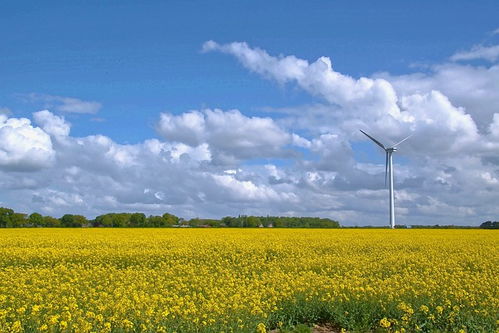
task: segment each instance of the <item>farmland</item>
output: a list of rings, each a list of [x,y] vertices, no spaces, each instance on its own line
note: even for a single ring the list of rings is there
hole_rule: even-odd
[[[0,229],[0,332],[13,332],[263,332],[281,327],[288,328],[298,323],[327,323],[349,331],[411,331],[492,332],[497,329],[499,302],[498,288],[499,280],[499,234],[495,231],[477,230],[273,229],[43,229]]]

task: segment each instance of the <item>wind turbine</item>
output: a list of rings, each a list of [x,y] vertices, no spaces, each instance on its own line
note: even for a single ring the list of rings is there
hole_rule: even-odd
[[[386,187],[387,176],[389,180],[389,200],[390,222],[390,226],[392,229],[395,228],[395,222],[394,199],[393,173],[393,163],[392,154],[397,150],[396,147],[403,142],[412,136],[412,134],[390,147],[386,147],[380,142],[362,130],[359,130],[369,138],[386,152],[385,173],[385,185]]]

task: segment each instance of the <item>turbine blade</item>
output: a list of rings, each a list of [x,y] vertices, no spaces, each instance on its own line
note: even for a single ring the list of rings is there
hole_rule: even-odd
[[[377,140],[362,130],[360,130],[362,133],[368,137],[379,146],[383,149],[386,150],[385,146]]]
[[[389,161],[388,152],[386,152],[386,156],[385,169],[385,188],[387,185],[388,169],[388,165]]]
[[[411,137],[412,137],[414,133],[411,134],[405,138],[394,145],[391,147],[394,148]]]

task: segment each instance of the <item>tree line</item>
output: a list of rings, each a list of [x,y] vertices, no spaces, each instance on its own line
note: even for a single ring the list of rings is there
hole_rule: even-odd
[[[497,221],[486,221],[480,225],[480,228],[487,229],[499,229],[499,222]]]
[[[147,216],[142,213],[110,213],[97,216],[95,219],[88,219],[82,215],[66,214],[59,218],[55,218],[51,216],[44,216],[38,213],[26,214],[16,212],[9,208],[0,207],[0,228],[39,227],[122,227],[154,228],[177,227],[227,227],[248,228],[265,227],[288,228],[336,228],[340,227],[339,222],[327,218],[307,217],[300,217],[252,216],[241,215],[237,217],[225,217],[221,219],[205,219],[195,218],[188,220],[181,218],[169,213],[165,213],[162,215],[151,215]]]
[[[264,217],[252,216],[240,216],[236,217],[223,217],[220,222],[229,227],[260,227],[295,228],[339,228],[340,226],[339,222],[327,218],[309,217],[282,217],[268,216]]]
[[[220,227],[243,228],[269,227],[282,228],[337,228],[341,227],[339,222],[328,218],[308,217],[251,216],[242,215],[235,217],[227,216],[220,219],[208,219],[194,218],[187,220],[168,213],[161,215],[146,215],[142,213],[111,213],[100,215],[93,219],[88,219],[82,215],[66,214],[59,218],[44,216],[36,212],[31,214],[18,213],[9,208],[0,207],[0,228],[39,227],[122,227],[155,228],[178,227]],[[477,228],[472,226],[440,225],[397,225],[396,228],[434,228],[443,229],[466,228]],[[478,227],[484,229],[499,229],[499,221],[485,221]],[[387,228],[382,226],[364,226],[360,228]]]

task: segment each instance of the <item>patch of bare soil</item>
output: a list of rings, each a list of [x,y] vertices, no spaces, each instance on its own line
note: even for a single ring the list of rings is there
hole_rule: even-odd
[[[341,331],[339,328],[335,327],[330,324],[317,324],[312,327],[311,330],[312,333],[341,333]],[[278,333],[282,332],[282,331],[278,329],[274,329],[274,330],[269,331],[269,333]]]
[[[314,325],[312,329],[312,333],[339,333],[341,332],[340,329],[336,328],[329,324],[322,324],[320,325]]]

